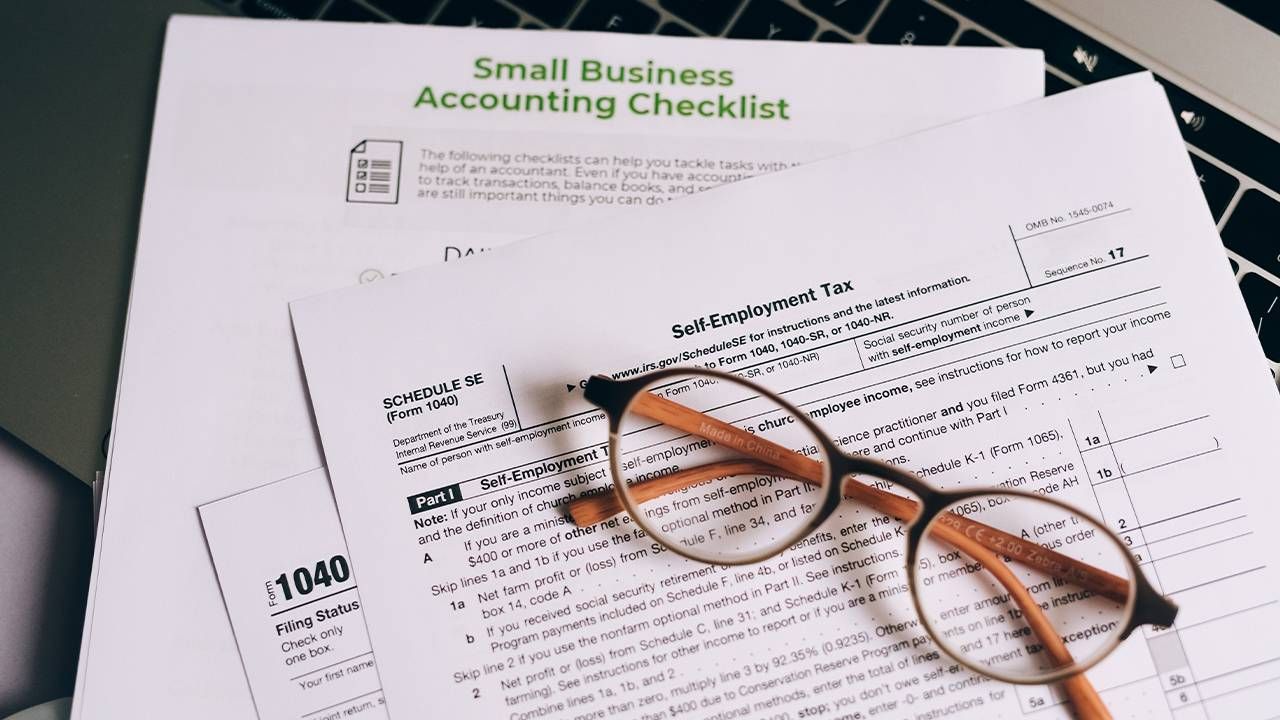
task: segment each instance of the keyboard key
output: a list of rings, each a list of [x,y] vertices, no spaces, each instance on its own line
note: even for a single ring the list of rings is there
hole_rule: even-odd
[[[1131,73],[1142,69],[1139,65],[1047,13],[1022,0],[938,0],[943,4],[1019,46],[1044,49],[1046,63],[1076,79],[1087,83]]]
[[[808,40],[813,37],[817,27],[817,22],[777,0],[752,0],[733,25],[728,35],[735,38],[791,40]]]
[[[858,34],[862,32],[882,0],[801,0],[801,4],[807,9],[831,22],[851,34]]]
[[[987,35],[978,31],[970,29],[965,31],[960,35],[955,44],[961,46],[996,47],[1001,45],[999,42]]]
[[[892,0],[879,17],[867,38],[871,43],[911,45],[944,45],[950,40],[958,26],[958,22],[950,16],[926,4],[921,0]]]
[[[1045,92],[1046,96],[1073,89],[1075,86],[1050,72],[1045,72]]]
[[[1215,222],[1220,220],[1226,208],[1239,186],[1239,182],[1234,176],[1199,158],[1195,154],[1191,154],[1190,158]]]
[[[818,42],[845,43],[851,43],[852,41],[842,34],[832,31],[825,31],[816,38]]]
[[[589,0],[573,21],[572,28],[576,29],[647,34],[652,32],[657,25],[660,17],[658,12],[642,4],[636,0]]]
[[[438,4],[437,0],[366,0],[369,4],[386,13],[397,21],[408,23],[423,23]]]
[[[492,0],[451,0],[434,20],[434,24],[449,26],[467,26],[497,28],[511,28],[517,26],[519,18],[517,14]]]
[[[385,22],[386,19],[349,0],[336,0],[325,12],[321,19],[327,20],[353,22]]]
[[[741,1],[717,0],[661,0],[660,4],[665,9],[710,35],[719,35],[740,6]]]
[[[1252,273],[1246,273],[1240,282],[1240,288],[1260,342],[1266,355],[1271,361],[1280,363],[1280,288],[1262,276]]]
[[[1280,190],[1280,144],[1265,136],[1206,102],[1166,80],[1157,77],[1165,88],[1183,138],[1190,144],[1269,187]]]
[[[696,33],[679,23],[673,22],[669,22],[664,24],[658,29],[657,34],[662,35],[687,37],[696,36]]]
[[[304,18],[309,19],[315,17],[324,0],[245,0],[242,4],[240,9],[246,16],[258,18]]]
[[[1229,249],[1274,275],[1280,276],[1280,202],[1271,199],[1258,190],[1248,190],[1243,195],[1231,215],[1221,233],[1223,241]]]
[[[560,27],[564,25],[573,9],[579,4],[579,0],[511,0],[511,2],[537,18],[554,27]]]

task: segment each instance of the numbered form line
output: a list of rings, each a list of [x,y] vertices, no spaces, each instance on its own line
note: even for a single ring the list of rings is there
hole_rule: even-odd
[[[1155,433],[1184,425],[1201,420],[1208,419],[1210,416],[1207,414],[1175,422],[1149,430],[1141,432],[1111,441],[1109,445],[1116,445]],[[1090,452],[1108,447],[1105,445],[1098,445],[1082,449],[1081,452]]]
[[[1153,470],[1171,466],[1220,451],[1222,448],[1219,447],[1176,458],[1154,465],[1136,470],[1130,471],[1125,470],[1117,460],[1117,467],[1121,472],[1117,477],[1106,478],[1093,483],[1095,487],[1119,480],[1123,480]]]
[[[1180,537],[1206,529],[1222,525],[1239,520],[1247,518],[1247,514],[1241,514],[1226,519],[1192,528],[1191,529],[1150,540],[1145,541],[1144,545],[1151,545]],[[1138,531],[1142,526],[1134,527],[1132,531]]]
[[[1140,547],[1151,551],[1153,545],[1183,537],[1248,518],[1247,514],[1240,514],[1232,517],[1198,526],[1179,532],[1149,540],[1145,532],[1141,532],[1142,541],[1131,546],[1131,551],[1136,552]],[[1140,565],[1148,565],[1155,561],[1167,559],[1252,534],[1251,530],[1233,536],[1219,539],[1179,551],[1170,553],[1159,558],[1151,557],[1146,560],[1140,561]],[[1177,517],[1184,517],[1221,506],[1226,503],[1218,503],[1181,514]],[[1145,525],[1139,525],[1125,531],[1127,536],[1137,533],[1155,523]]]
[[[1148,560],[1139,564],[1145,565],[1183,555],[1200,550],[1206,549],[1220,544],[1252,535],[1252,531],[1246,531],[1246,532],[1216,540],[1158,557],[1152,557]],[[1204,528],[1200,528],[1163,539],[1169,539],[1201,530],[1205,529],[1213,526],[1205,526]],[[1151,541],[1136,547],[1146,546],[1150,550]]]
[[[1194,514],[1240,501],[1242,499],[1237,497],[1190,510],[1135,526],[1134,530],[1138,530],[1147,528]]]
[[[1047,702],[1041,706],[1022,710],[1023,716],[1030,716],[1040,714],[1050,710],[1057,709],[1065,703],[1065,693],[1056,685],[1044,686],[1049,691],[1051,702]],[[1112,685],[1097,687],[1099,694],[1105,694],[1143,683],[1153,682],[1159,687],[1159,676],[1156,672],[1137,677]],[[1016,686],[1019,691],[1032,686]],[[1161,692],[1168,692],[1161,688]]]

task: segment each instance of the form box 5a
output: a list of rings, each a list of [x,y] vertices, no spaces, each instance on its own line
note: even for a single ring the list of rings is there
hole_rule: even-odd
[[[437,509],[457,502],[463,499],[459,483],[446,486],[410,496],[407,499],[411,515]]]

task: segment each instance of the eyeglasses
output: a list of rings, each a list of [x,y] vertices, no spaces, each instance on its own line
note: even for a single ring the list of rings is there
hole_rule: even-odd
[[[711,370],[671,368],[621,381],[593,376],[585,387],[585,397],[608,417],[614,493],[579,497],[569,504],[570,515],[577,526],[593,525],[625,511],[657,543],[686,558],[719,565],[755,564],[790,549],[807,563],[820,557],[855,590],[844,598],[848,608],[909,592],[922,625],[939,648],[969,669],[1002,681],[1023,684],[1062,682],[1081,717],[1110,717],[1083,672],[1097,663],[1139,626],[1171,626],[1178,606],[1152,589],[1122,540],[1090,515],[1052,496],[1076,487],[1067,475],[1034,491],[1023,490],[1029,474],[1017,474],[993,488],[943,491],[901,467],[915,442],[952,431],[939,410],[906,416],[881,426],[833,438],[820,430],[812,418],[854,412],[862,401],[833,399],[818,401],[810,415],[779,396],[737,376]],[[820,533],[827,543],[809,539],[845,498],[856,503],[853,524]],[[984,449],[984,455],[1013,455],[1027,446],[1022,442]],[[869,457],[871,449],[900,453],[893,464]],[[906,525],[904,549],[899,540],[895,520]]]

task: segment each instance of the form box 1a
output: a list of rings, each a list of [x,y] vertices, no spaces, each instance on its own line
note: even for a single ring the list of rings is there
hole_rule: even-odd
[[[460,484],[455,484],[450,485],[413,495],[407,498],[410,514],[416,514],[440,508],[463,500]]]

